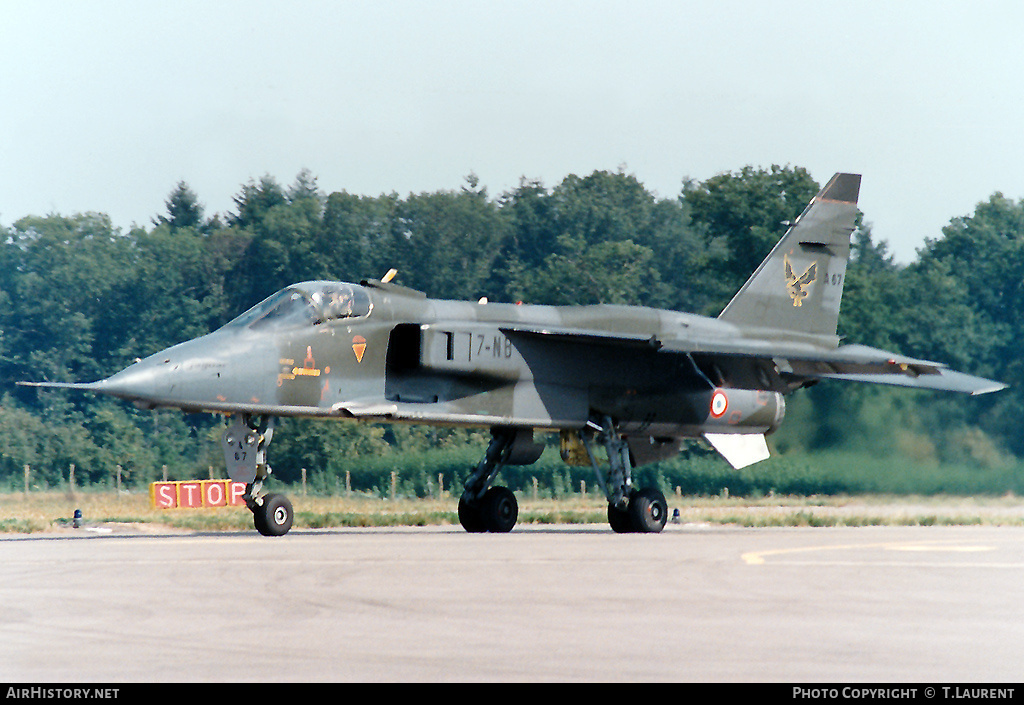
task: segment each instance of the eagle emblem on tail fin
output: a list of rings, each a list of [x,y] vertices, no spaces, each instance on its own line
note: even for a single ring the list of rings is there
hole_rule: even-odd
[[[792,265],[786,254],[784,258],[786,286],[789,294],[793,300],[794,307],[798,307],[802,306],[803,301],[809,294],[807,287],[816,279],[816,262],[812,263],[803,273],[798,276],[794,274]]]

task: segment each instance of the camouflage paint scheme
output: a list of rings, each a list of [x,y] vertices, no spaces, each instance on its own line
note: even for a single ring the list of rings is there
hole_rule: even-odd
[[[433,299],[389,281],[365,280],[361,285],[321,281],[298,283],[272,296],[217,331],[152,355],[107,379],[89,384],[36,384],[78,388],[117,396],[143,406],[264,417],[316,417],[566,432],[578,435],[597,428],[628,443],[624,487],[609,492],[610,502],[622,505],[629,487],[628,466],[666,457],[678,450],[680,437],[704,437],[737,468],[768,456],[763,436],[777,428],[785,415],[785,395],[822,379],[837,379],[980,394],[1004,388],[1003,384],[955,372],[943,365],[857,345],[840,345],[836,332],[861,176],[838,173],[815,197],[718,318],[633,306],[605,305],[562,307]]]
[[[717,319],[643,307],[608,305],[559,307],[430,299],[418,291],[373,279],[359,285],[306,281],[277,294],[219,330],[152,355],[104,381],[80,386],[132,400],[145,407],[176,407],[190,411],[351,418],[489,427],[494,425],[556,430],[582,428],[593,415],[610,416],[629,432],[659,436],[696,436],[708,430],[760,434],[778,426],[784,411],[783,395],[824,377],[976,393],[994,391],[1004,385],[950,371],[945,366],[856,345],[839,346],[835,333],[856,199],[853,175],[836,175]],[[325,319],[317,313],[319,296],[337,286],[348,288],[369,302],[365,313]],[[251,323],[285,292],[294,293],[299,305],[269,321]],[[713,414],[710,401],[716,389],[726,390],[728,413]],[[792,283],[790,271],[813,274],[805,284]]]

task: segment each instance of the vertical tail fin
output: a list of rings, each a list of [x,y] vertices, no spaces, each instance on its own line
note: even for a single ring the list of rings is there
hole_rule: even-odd
[[[836,335],[839,310],[850,247],[850,236],[854,229],[861,175],[838,173],[818,193],[720,315],[721,320],[741,325],[780,329],[785,331],[832,337]]]

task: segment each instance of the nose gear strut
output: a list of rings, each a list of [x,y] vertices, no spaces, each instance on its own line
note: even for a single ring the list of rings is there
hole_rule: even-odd
[[[272,437],[274,421],[273,417],[254,417],[248,413],[233,417],[222,438],[222,442],[229,479],[246,483],[246,490],[243,496],[247,506],[253,513],[255,528],[262,534],[268,536],[282,536],[290,530],[294,516],[293,509],[288,499],[282,494],[264,492],[263,483],[273,472],[266,458],[266,451]]]

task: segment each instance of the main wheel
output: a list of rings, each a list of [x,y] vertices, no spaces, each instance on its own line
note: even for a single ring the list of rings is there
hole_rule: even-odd
[[[492,487],[485,494],[481,502],[480,511],[483,522],[488,531],[496,533],[507,533],[514,527],[518,517],[518,505],[514,493],[506,487]]]
[[[631,517],[635,531],[643,533],[658,533],[662,531],[666,523],[668,514],[667,502],[663,494],[655,488],[649,487],[640,490],[632,496],[628,510]]]
[[[460,498],[458,508],[458,514],[460,522],[464,529],[470,533],[481,533],[487,531],[487,527],[484,523],[481,512],[481,504],[470,500],[465,493]]]
[[[287,533],[292,526],[294,516],[292,506],[287,498],[280,494],[270,494],[265,497],[261,506],[257,506],[253,509],[254,519],[254,525],[260,534],[267,536],[281,536]]]
[[[625,509],[620,509],[609,502],[608,509],[608,518],[609,524],[613,531],[617,533],[631,533],[635,531],[631,514],[629,508]]]

